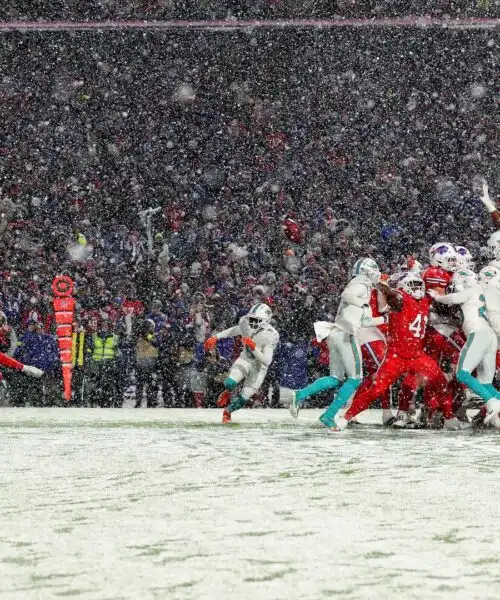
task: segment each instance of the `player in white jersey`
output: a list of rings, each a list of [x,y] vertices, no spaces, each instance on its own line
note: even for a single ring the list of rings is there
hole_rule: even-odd
[[[497,336],[500,346],[500,292],[497,291],[498,283],[498,272],[500,269],[500,211],[498,210],[496,202],[492,200],[490,196],[487,182],[483,180],[481,200],[490,214],[496,230],[489,238],[487,242],[487,249],[490,262],[480,273],[480,281],[484,291],[489,320],[492,327]],[[494,426],[500,428],[500,416],[497,410],[490,410],[486,416],[485,423],[489,419]],[[481,411],[479,422],[484,415],[484,411]],[[490,279],[492,280],[489,286]]]
[[[495,373],[497,342],[496,336],[490,326],[486,312],[485,299],[482,289],[474,272],[462,269],[454,274],[451,283],[452,293],[441,296],[432,290],[428,292],[436,302],[448,305],[459,305],[461,309],[463,318],[463,331],[467,338],[466,344],[461,351],[457,368],[457,379],[468,387],[487,403],[488,408],[495,405],[500,397],[499,393],[492,384]],[[477,367],[477,379],[471,374]]]
[[[489,260],[488,265],[482,269],[479,274],[479,280],[484,292],[488,317],[492,328],[495,332],[498,338],[500,346],[500,288],[499,284],[500,262],[500,230],[496,230],[489,238],[487,242],[487,253]],[[498,210],[489,196],[487,184],[484,182],[482,200],[493,217],[498,214]],[[494,218],[495,224],[497,224],[497,220]]]
[[[490,265],[482,268],[479,274],[479,280],[484,296],[488,319],[491,327],[500,341],[500,269]]]
[[[210,351],[214,349],[218,340],[231,337],[241,336],[243,349],[238,359],[233,363],[228,378],[224,381],[225,391],[219,397],[218,406],[225,407],[222,422],[227,423],[231,422],[231,413],[245,406],[253,395],[257,393],[262,384],[273,359],[275,350],[279,342],[279,334],[270,324],[272,317],[272,312],[268,304],[260,303],[253,306],[247,315],[241,318],[238,325],[218,333],[206,340],[205,345],[205,350]],[[232,391],[243,381],[242,390],[237,397],[231,400]]]
[[[280,395],[283,404],[288,404],[292,416],[297,418],[299,409],[306,399],[315,394],[340,387],[335,399],[320,417],[320,421],[329,428],[335,427],[334,417],[338,411],[346,405],[361,383],[362,377],[362,358],[358,336],[359,330],[363,327],[377,326],[385,322],[385,317],[373,318],[370,303],[371,292],[380,279],[380,271],[376,262],[368,258],[358,259],[353,268],[352,278],[342,293],[336,317],[335,323],[323,322],[315,322],[314,327],[318,342],[326,339],[329,350],[329,360],[330,376],[320,378],[302,390],[291,390],[287,388],[281,388]]]

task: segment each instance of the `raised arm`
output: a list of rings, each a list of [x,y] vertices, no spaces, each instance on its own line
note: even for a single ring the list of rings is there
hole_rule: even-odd
[[[381,292],[385,298],[387,304],[391,310],[399,312],[403,305],[403,299],[400,293],[390,287],[390,285],[383,281],[378,284],[378,288]]]
[[[494,203],[489,194],[488,185],[485,180],[482,185],[482,193],[481,200],[486,208],[490,214],[494,225],[497,230],[500,230],[500,212],[497,207],[495,201]]]

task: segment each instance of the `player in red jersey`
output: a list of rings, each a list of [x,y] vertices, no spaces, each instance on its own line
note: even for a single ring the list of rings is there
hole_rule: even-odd
[[[462,345],[461,338],[457,333],[457,324],[447,308],[443,310],[440,306],[434,305],[429,315],[429,321],[425,336],[425,353],[430,356],[441,366],[445,363],[453,366],[458,362],[458,358]],[[444,294],[459,263],[459,257],[453,245],[445,242],[440,242],[432,246],[429,251],[430,266],[421,274],[426,290],[434,290],[440,294]],[[399,409],[394,423],[394,427],[405,427],[409,424],[413,425],[409,412],[419,386],[417,374],[407,374],[401,384],[399,395]],[[452,397],[459,397],[462,391],[462,386],[453,377],[452,390]]]
[[[417,375],[420,384],[424,385],[424,400],[431,416],[437,408],[441,409],[445,418],[445,428],[450,429],[459,429],[459,422],[453,417],[451,393],[448,388],[446,379],[435,360],[424,353],[425,333],[432,301],[425,293],[425,284],[417,274],[407,273],[399,280],[397,291],[384,283],[379,284],[392,311],[389,315],[388,322],[387,349],[386,356],[376,375],[375,381],[365,381],[356,394],[351,406],[343,416],[336,419],[337,429],[344,429],[350,420],[364,410],[402,375],[409,373]]]

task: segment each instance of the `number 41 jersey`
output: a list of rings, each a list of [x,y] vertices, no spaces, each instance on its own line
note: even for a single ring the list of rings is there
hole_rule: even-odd
[[[429,311],[432,300],[427,296],[420,300],[417,300],[403,290],[398,290],[398,293],[402,296],[403,302],[401,310],[389,313],[387,341],[388,344],[386,356],[395,356],[408,359],[416,358],[424,354],[424,341],[426,329],[429,318]]]

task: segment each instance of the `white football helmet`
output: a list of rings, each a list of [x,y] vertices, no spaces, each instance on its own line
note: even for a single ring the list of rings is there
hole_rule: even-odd
[[[424,269],[423,265],[416,259],[414,257],[410,257],[407,262],[407,267],[410,272],[415,274],[420,275],[423,273]]]
[[[425,295],[425,284],[422,278],[418,275],[414,273],[408,272],[401,277],[397,283],[397,288],[401,289],[417,300],[423,299]]]
[[[429,251],[429,259],[431,266],[440,267],[447,271],[452,272],[456,271],[458,267],[458,258],[457,253],[453,245],[445,242],[437,243],[432,246]]]
[[[267,304],[263,303],[260,303],[253,305],[246,317],[250,331],[255,332],[269,324],[272,318],[272,312],[270,308]]]
[[[500,269],[490,265],[482,268],[478,275],[479,282],[483,288],[487,285],[489,285],[494,282],[498,285],[500,282]]]
[[[475,267],[473,258],[469,250],[462,246],[456,246],[455,249],[457,254],[458,264],[459,268],[461,269],[474,270],[474,266]]]
[[[465,289],[473,287],[478,284],[478,277],[473,271],[466,269],[462,269],[459,271],[455,272],[452,278],[450,285],[450,291],[455,292],[461,291]]]
[[[379,282],[381,273],[379,268],[377,264],[373,259],[367,258],[358,259],[353,267],[352,272],[352,277],[363,275],[369,279],[374,284]]]
[[[488,258],[493,259],[500,259],[500,231],[496,231],[487,239],[487,252]]]

